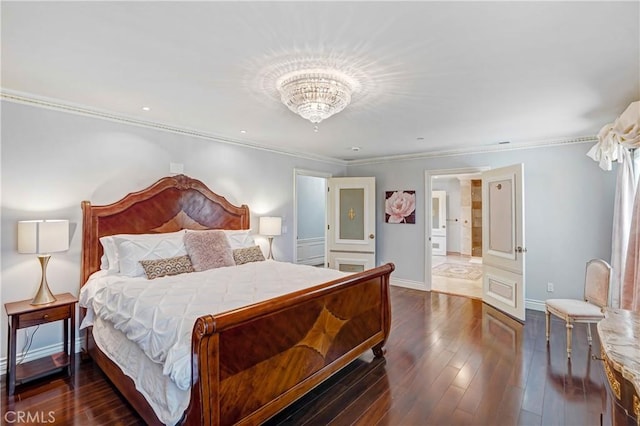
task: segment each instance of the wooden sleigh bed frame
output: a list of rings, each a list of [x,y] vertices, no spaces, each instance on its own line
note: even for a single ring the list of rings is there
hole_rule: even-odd
[[[370,349],[376,357],[382,357],[390,326],[389,277],[394,268],[393,263],[382,266],[303,290],[234,310],[198,318],[192,332],[192,379],[190,403],[180,423],[190,425],[258,424],[277,413]],[[126,196],[118,202],[104,206],[93,206],[87,201],[82,202],[83,230],[81,285],[99,268],[102,251],[99,238],[106,235],[172,232],[182,229],[250,229],[250,215],[247,205],[237,207],[211,191],[201,182],[183,175],[162,178],[147,189]],[[153,410],[131,381],[96,345],[89,327],[86,338],[86,351],[148,424],[161,424]]]

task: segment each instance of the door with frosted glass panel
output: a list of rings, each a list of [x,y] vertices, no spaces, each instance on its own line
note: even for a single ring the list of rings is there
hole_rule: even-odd
[[[358,272],[375,267],[375,177],[351,177],[347,178],[328,178],[329,204],[328,247],[329,257],[329,267],[347,272]]]

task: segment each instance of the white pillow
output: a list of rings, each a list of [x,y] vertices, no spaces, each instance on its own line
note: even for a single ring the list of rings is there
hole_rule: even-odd
[[[100,270],[108,270],[109,266],[108,258],[107,258],[106,254],[103,253],[100,260]]]
[[[111,274],[119,272],[119,267],[117,257],[117,253],[115,243],[113,240],[114,236],[102,236],[99,240],[103,247],[104,254],[101,258],[101,269],[106,270]]]
[[[143,276],[145,271],[140,263],[141,260],[154,260],[187,255],[183,237],[184,239],[185,230],[172,233],[152,234],[122,234],[112,236],[113,243],[116,253],[116,263],[118,268],[115,272],[113,268],[109,260],[109,271],[132,277]]]
[[[231,250],[251,247],[255,246],[255,242],[250,230],[223,230],[228,241],[230,246]]]

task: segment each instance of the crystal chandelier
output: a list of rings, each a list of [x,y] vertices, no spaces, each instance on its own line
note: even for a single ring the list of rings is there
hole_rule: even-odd
[[[281,100],[291,111],[316,124],[343,110],[351,101],[352,94],[358,86],[357,81],[342,72],[332,69],[313,68],[294,71],[282,75],[276,82],[276,87],[280,94]]]

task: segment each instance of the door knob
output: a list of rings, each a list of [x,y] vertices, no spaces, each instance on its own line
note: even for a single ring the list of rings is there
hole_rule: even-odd
[[[527,249],[520,246],[516,247],[516,252],[520,253],[524,253],[527,252]]]
[[[374,234],[370,234],[369,237],[369,239],[374,239]]]

